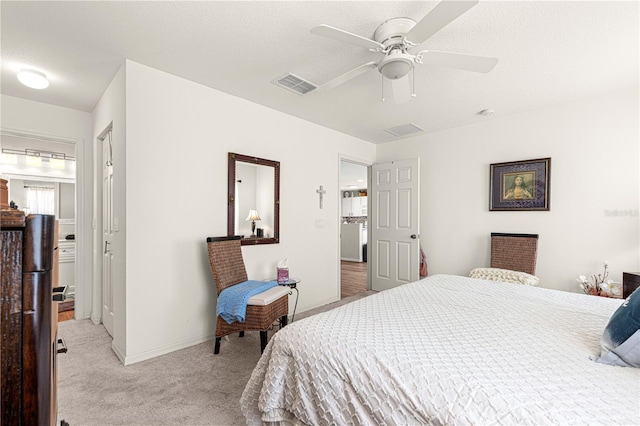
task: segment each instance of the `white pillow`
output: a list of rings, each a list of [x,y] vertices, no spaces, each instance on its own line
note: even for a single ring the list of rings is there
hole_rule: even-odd
[[[539,278],[533,275],[523,272],[494,268],[476,268],[471,271],[469,276],[472,278],[513,283],[533,286],[537,286],[539,283]]]

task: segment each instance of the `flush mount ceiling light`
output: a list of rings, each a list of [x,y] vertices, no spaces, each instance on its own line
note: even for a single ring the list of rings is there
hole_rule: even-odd
[[[35,89],[44,89],[49,86],[49,82],[45,74],[37,71],[31,70],[21,70],[17,75],[18,80],[23,84],[28,87]]]

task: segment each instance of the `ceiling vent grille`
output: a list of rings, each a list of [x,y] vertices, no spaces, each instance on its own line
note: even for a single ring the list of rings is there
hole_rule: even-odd
[[[290,73],[271,81],[275,84],[288,90],[298,94],[303,95],[312,91],[318,87],[316,85],[297,76]]]
[[[425,130],[416,125],[412,123],[407,124],[398,126],[387,129],[385,131],[395,136],[400,137],[424,131]]]

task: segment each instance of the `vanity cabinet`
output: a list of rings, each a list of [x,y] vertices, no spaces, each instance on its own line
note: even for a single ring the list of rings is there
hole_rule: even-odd
[[[59,276],[58,281],[60,286],[65,286],[68,288],[67,293],[67,299],[75,299],[75,271],[76,249],[76,244],[75,240],[61,240],[58,242],[59,262]]]

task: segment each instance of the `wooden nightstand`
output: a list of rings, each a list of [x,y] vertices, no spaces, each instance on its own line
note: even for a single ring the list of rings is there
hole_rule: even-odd
[[[623,272],[623,290],[622,297],[626,299],[630,294],[640,286],[640,272]]]

